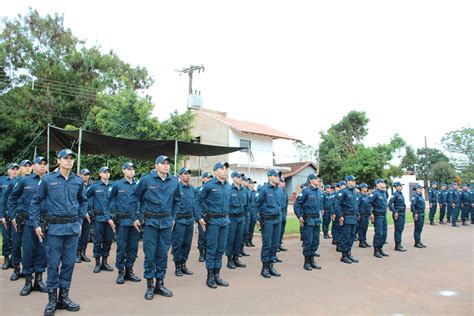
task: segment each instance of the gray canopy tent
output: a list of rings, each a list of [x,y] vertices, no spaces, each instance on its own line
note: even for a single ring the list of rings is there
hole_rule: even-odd
[[[76,151],[78,155],[77,170],[80,171],[81,157],[82,154],[111,154],[141,160],[153,160],[159,155],[165,155],[170,157],[174,157],[175,169],[176,174],[176,164],[178,154],[193,156],[217,156],[245,149],[241,147],[234,147],[216,146],[173,140],[145,140],[129,139],[99,134],[88,131],[81,128],[72,130],[67,130],[50,125],[48,125],[47,130],[46,149],[49,162],[49,154],[51,150],[60,150],[64,148],[68,148]]]

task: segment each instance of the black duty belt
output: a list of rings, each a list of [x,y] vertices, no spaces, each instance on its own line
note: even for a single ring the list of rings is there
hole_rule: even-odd
[[[304,214],[304,217],[309,218],[314,218],[312,219],[317,218],[321,217],[319,215],[319,214]]]
[[[74,223],[78,221],[78,216],[66,217],[51,216],[47,216],[47,220],[49,224],[61,224]]]
[[[181,214],[177,213],[176,215],[176,219],[191,219],[193,216],[193,214],[189,213]]]
[[[382,210],[374,210],[373,213],[375,216],[382,216],[386,215],[386,211]]]
[[[115,215],[116,218],[119,219],[128,219],[132,217],[132,215],[127,213],[121,212],[116,212]]]
[[[265,221],[270,220],[274,220],[279,219],[279,215],[261,215],[260,218]]]
[[[344,211],[342,212],[342,216],[355,216],[356,214],[356,212],[352,212]]]
[[[104,211],[100,210],[94,210],[94,215],[97,216],[101,216],[105,215]]]
[[[206,215],[209,218],[223,218],[227,216],[227,214],[217,213],[215,213],[207,212]]]
[[[155,212],[145,212],[144,215],[145,218],[160,219],[166,218],[171,216],[171,213],[167,212],[153,213]]]
[[[21,213],[17,213],[16,216],[17,218],[21,218],[25,220],[29,219],[29,217],[28,213],[24,212],[19,212]]]
[[[244,216],[244,213],[242,212],[240,213],[229,213],[229,218],[240,218],[240,217]]]

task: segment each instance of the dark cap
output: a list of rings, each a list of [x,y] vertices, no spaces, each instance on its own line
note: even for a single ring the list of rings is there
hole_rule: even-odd
[[[246,175],[242,173],[241,176],[242,180],[247,182],[248,180],[249,179],[245,176]]]
[[[180,175],[188,173],[191,174],[191,173],[190,169],[186,168],[187,167],[182,167],[181,169],[180,167],[178,174],[179,172],[179,176]]]
[[[134,163],[130,162],[125,162],[123,165],[122,169],[124,169],[122,170],[128,169],[132,167],[135,168],[135,167]]]
[[[436,185],[439,183],[436,181],[434,181],[430,184],[432,185]]]
[[[165,161],[168,161],[171,165],[172,161],[172,160],[168,157],[164,155],[161,155],[157,157],[155,161],[155,164],[161,164]]]
[[[235,178],[240,178],[242,177],[241,173],[240,173],[236,171],[234,171],[233,173],[232,171],[231,178],[237,177]]]
[[[324,189],[329,189],[332,187],[328,184],[326,184],[325,186],[324,184]]]
[[[362,183],[358,186],[361,188],[368,188],[368,185],[366,183]]]
[[[282,173],[276,169],[271,169],[267,171],[267,176],[281,176]]]
[[[72,150],[68,149],[62,149],[58,154],[58,158],[66,158],[68,156],[72,156],[72,158],[76,158],[77,156]]]
[[[48,159],[42,156],[38,156],[34,159],[34,163],[37,164],[38,164],[43,161],[47,163],[48,161],[46,160]]]
[[[346,181],[354,181],[357,179],[352,175],[346,175],[345,178]]]
[[[85,168],[84,168],[80,170],[80,174],[83,175],[90,175],[91,173],[89,169]]]
[[[105,173],[103,172],[109,171],[110,173],[110,168],[108,166],[104,166],[100,168],[100,173]]]
[[[314,179],[318,179],[318,175],[316,173],[312,173],[308,175],[307,180],[309,181]]]
[[[393,186],[396,187],[404,185],[398,181],[396,182],[395,183],[394,181]]]
[[[214,165],[213,170],[216,171],[218,169],[225,168],[223,167],[228,168],[229,168],[229,164],[227,162],[221,163],[223,162],[218,162]]]
[[[280,177],[280,182],[286,182],[284,177]]]
[[[253,183],[253,184],[257,183],[257,181],[253,180],[250,178],[248,178],[249,183]]]
[[[9,169],[12,169],[17,168],[18,170],[20,166],[16,163],[11,163],[7,165],[8,170]]]
[[[380,183],[385,183],[385,180],[380,178],[379,178],[374,181],[375,185],[379,184]]]
[[[347,184],[346,181],[342,180],[338,183],[339,187],[344,186],[348,185]]]
[[[208,172],[204,172],[201,177],[202,178],[213,178],[213,175]]]
[[[22,167],[28,164],[32,165],[32,162],[30,160],[26,159],[24,161],[23,159],[20,163],[20,167]]]
[[[421,189],[419,188],[423,188],[425,187],[419,184],[416,184],[413,189],[414,190]]]

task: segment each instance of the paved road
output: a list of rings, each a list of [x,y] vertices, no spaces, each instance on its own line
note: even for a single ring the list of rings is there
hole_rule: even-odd
[[[323,240],[320,249],[322,270],[309,272],[302,269],[303,258],[298,238],[287,239],[285,245],[290,251],[278,253],[284,262],[276,267],[284,276],[280,278],[264,279],[259,276],[260,267],[259,256],[260,244],[249,250],[251,257],[242,260],[248,264],[248,268],[235,270],[224,268],[221,274],[232,285],[228,288],[210,289],[205,286],[205,270],[203,265],[197,261],[197,254],[194,248],[188,265],[196,275],[178,278],[173,275],[174,267],[170,261],[166,284],[175,294],[173,298],[156,297],[152,302],[143,300],[145,283],[119,285],[115,284],[116,271],[97,274],[92,273],[93,265],[83,263],[76,265],[71,293],[71,297],[81,304],[81,311],[74,315],[136,315],[169,314],[255,314],[368,315],[474,315],[474,281],[473,248],[474,226],[454,228],[447,226],[425,226],[423,241],[429,247],[425,249],[413,248],[412,238],[413,226],[407,224],[404,243],[409,252],[401,253],[393,251],[393,230],[389,228],[390,243],[385,247],[390,254],[390,258],[378,259],[373,257],[371,249],[354,248],[353,254],[360,259],[360,263],[348,265],[339,262],[340,257],[328,240]],[[9,282],[10,271],[0,271],[0,315],[41,315],[48,295],[34,292],[27,298],[18,295],[24,281]],[[143,253],[139,254],[135,271],[142,276]],[[56,315],[68,315],[67,311],[58,311]],[[369,231],[371,239],[374,231]]]

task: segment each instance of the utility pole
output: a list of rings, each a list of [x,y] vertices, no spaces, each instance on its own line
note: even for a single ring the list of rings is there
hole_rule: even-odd
[[[191,65],[187,68],[184,68],[180,70],[176,70],[174,71],[181,73],[179,74],[186,73],[187,73],[189,77],[189,85],[188,92],[190,95],[193,94],[192,83],[193,78],[193,74],[196,70],[199,74],[201,71],[204,72],[205,68],[203,65],[197,66],[199,65]]]

